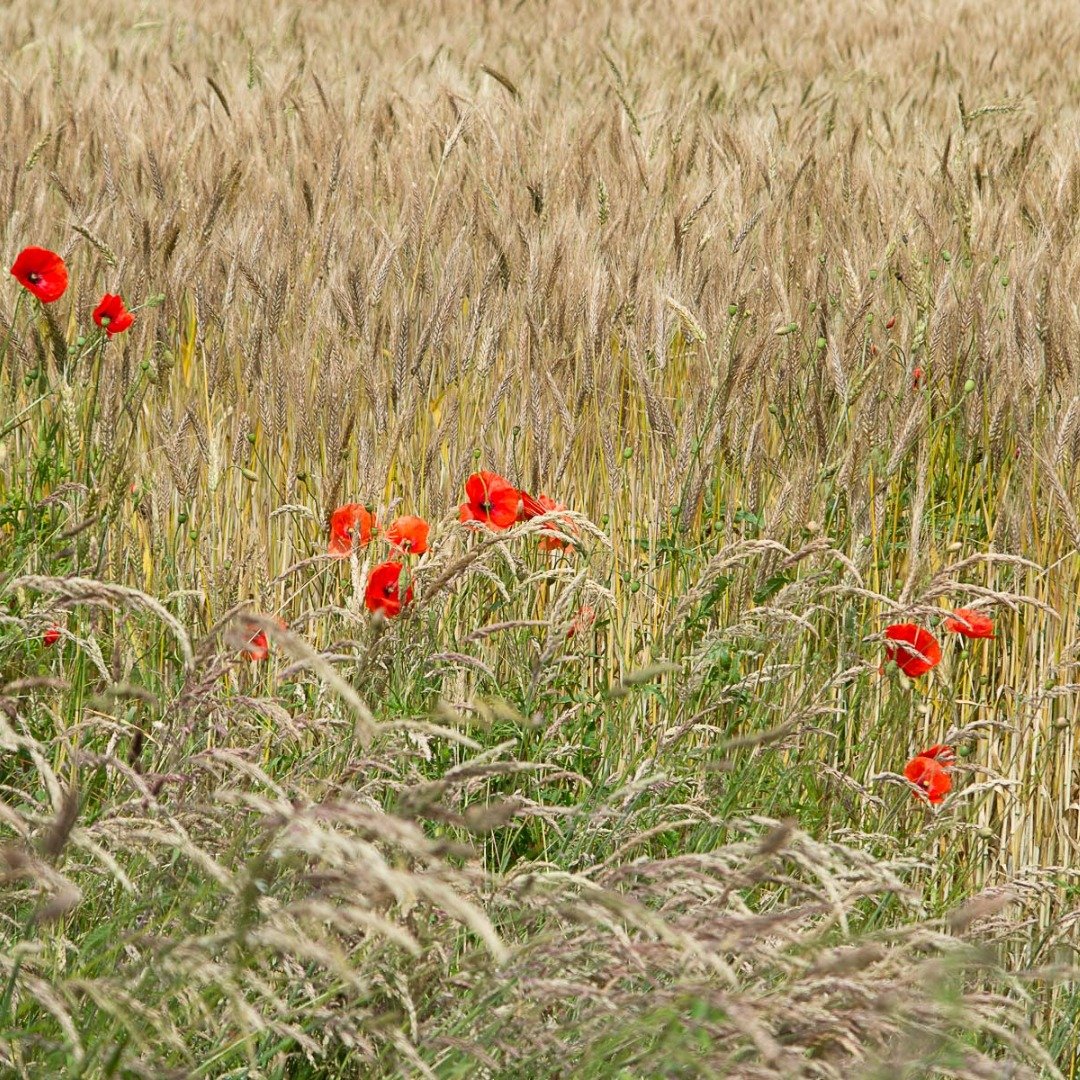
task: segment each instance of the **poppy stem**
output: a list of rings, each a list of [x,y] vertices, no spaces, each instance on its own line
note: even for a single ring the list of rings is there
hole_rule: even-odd
[[[91,396],[86,423],[86,430],[84,450],[85,458],[85,477],[84,482],[89,490],[91,484],[92,452],[92,435],[94,427],[95,415],[99,391],[100,377],[102,367],[104,350],[107,338],[104,334],[95,351],[95,366]]]
[[[285,499],[285,494],[284,490],[275,479],[268,467],[267,461],[257,448],[254,454],[256,462],[258,462],[278,497],[283,500]]]

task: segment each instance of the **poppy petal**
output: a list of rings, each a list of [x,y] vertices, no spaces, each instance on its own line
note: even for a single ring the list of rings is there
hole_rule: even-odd
[[[522,503],[522,520],[530,520],[547,512],[543,504],[544,495],[542,495],[539,500],[535,498],[526,491],[519,492]]]
[[[934,804],[941,803],[952,787],[952,779],[947,770],[953,759],[944,757],[943,752],[948,751],[951,755],[951,748],[946,746],[935,746],[925,753],[917,755],[908,762],[904,769],[904,777],[921,789],[916,794]]]
[[[460,519],[464,522],[474,520],[499,530],[509,528],[517,519],[520,496],[519,492],[498,474],[484,471],[470,475],[464,484],[468,501],[459,508]]]
[[[428,549],[429,524],[423,519],[412,515],[403,515],[394,520],[387,529],[385,535],[388,542],[392,546],[415,555],[424,554]]]
[[[134,323],[134,315],[126,310],[121,296],[112,294],[105,294],[92,314],[94,322],[100,327],[111,337],[128,329]]]
[[[22,286],[44,303],[51,303],[60,298],[66,290],[68,282],[68,272],[62,257],[48,249],[32,246],[24,249],[17,257],[10,271]]]
[[[970,638],[994,638],[994,624],[990,617],[980,612],[970,609],[956,609],[951,616],[944,619],[944,626],[946,630]]]
[[[915,678],[925,674],[941,661],[941,650],[936,638],[927,630],[912,623],[892,624],[885,629],[884,636],[889,643],[886,647],[886,655],[908,677]]]
[[[357,503],[350,503],[339,507],[330,516],[330,538],[328,546],[328,553],[339,557],[348,556],[351,552],[355,541],[357,547],[366,546],[370,541],[376,520],[364,505]]]
[[[391,560],[379,565],[372,569],[365,592],[365,606],[373,612],[380,612],[387,617],[397,616],[405,606],[413,601],[413,588],[410,581],[403,596],[400,593],[400,578],[403,568],[401,563]]]

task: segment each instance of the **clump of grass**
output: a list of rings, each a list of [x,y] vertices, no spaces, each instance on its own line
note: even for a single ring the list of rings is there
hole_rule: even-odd
[[[653,771],[627,783],[593,784],[559,764],[515,758],[512,739],[487,747],[458,727],[419,721],[387,722],[367,754],[353,751],[347,724],[333,722],[213,684],[203,675],[201,693],[175,702],[136,756],[138,731],[101,716],[41,739],[31,735],[22,708],[29,695],[62,697],[70,688],[45,683],[4,687],[2,737],[10,755],[4,876],[9,946],[4,958],[5,1064],[24,1074],[228,1075],[245,1071],[336,1075],[350,1060],[373,1072],[467,1075],[479,1068],[512,1075],[648,1073],[668,1069],[761,1075],[824,1075],[855,1062],[867,1070],[899,1061],[976,1077],[998,1060],[1050,1064],[1026,1025],[1029,983],[1047,971],[1002,973],[984,951],[991,940],[1004,946],[1027,905],[1018,891],[977,902],[946,920],[928,918],[906,883],[916,860],[876,858],[841,844],[815,841],[789,823],[713,817],[707,797],[672,799],[675,779]],[[217,713],[228,720],[199,752],[189,746],[176,772],[147,768],[149,758],[168,754],[168,734],[193,730]],[[547,852],[491,866],[490,849],[535,822],[556,834]],[[717,838],[673,854],[648,854],[688,830],[709,830]],[[535,780],[554,793],[566,782],[593,791],[579,805],[535,791]],[[874,909],[899,903],[905,917],[882,925]],[[971,977],[999,985],[995,998],[970,989]],[[978,928],[1009,904],[1013,917]],[[435,767],[450,750],[458,763]]]

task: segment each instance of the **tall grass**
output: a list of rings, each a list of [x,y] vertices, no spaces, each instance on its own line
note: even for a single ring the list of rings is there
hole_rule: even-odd
[[[56,248],[72,268],[70,292],[43,312],[9,279],[0,293],[0,819],[3,835],[0,1060],[11,1075],[151,1077],[1077,1075],[1078,1012],[1073,988],[1078,800],[1074,758],[1080,525],[1074,500],[1080,439],[1076,112],[1069,37],[1059,5],[871,7],[861,4],[488,5],[194,4],[17,1],[0,11],[0,235],[6,266],[26,243]],[[415,567],[416,605],[387,625],[364,612],[363,585],[381,542],[345,561],[325,558],[327,514],[346,500],[431,520],[433,548]],[[485,537],[457,523],[463,480],[482,467],[570,506],[576,546],[563,554],[537,551],[537,522]],[[913,685],[882,665],[881,630],[901,617],[936,627],[947,608],[975,604],[994,615],[996,640],[947,644],[943,664]],[[899,773],[913,752],[945,740],[959,749],[956,791],[938,812],[916,799]],[[138,319],[127,334],[102,342],[89,317],[102,292],[122,292]],[[238,617],[266,626],[273,658],[260,666],[242,658]],[[582,604],[598,614],[591,629],[568,634]]]

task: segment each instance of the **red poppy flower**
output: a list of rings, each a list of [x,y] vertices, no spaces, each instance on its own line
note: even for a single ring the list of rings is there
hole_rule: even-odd
[[[523,522],[544,514],[546,510],[543,504],[544,495],[538,500],[525,491],[520,491],[519,494],[521,501],[518,512],[517,521]]]
[[[913,369],[912,376],[912,381],[913,389],[918,389],[920,386],[924,376],[924,371],[919,365]]]
[[[254,635],[249,638],[247,643],[244,648],[244,655],[252,661],[263,661],[268,658],[269,650],[269,645],[267,637],[264,631],[258,630]]]
[[[568,640],[581,632],[586,631],[591,628],[596,618],[596,612],[590,605],[582,605],[578,610],[568,628],[566,634]]]
[[[944,625],[946,630],[971,638],[991,638],[995,637],[993,622],[991,618],[979,612],[969,609],[956,609],[952,616],[945,618]]]
[[[388,543],[404,552],[418,555],[422,554],[428,550],[429,525],[426,521],[419,517],[411,515],[403,515],[394,520],[387,529],[385,534]]]
[[[269,653],[269,641],[266,633],[259,624],[251,620],[243,619],[238,639],[243,642],[242,648],[243,654],[249,659],[256,662],[267,660]],[[286,624],[281,618],[274,620],[281,629],[286,629]]]
[[[955,761],[955,754],[950,746],[936,745],[912,758],[904,768],[904,777],[917,786],[923,794],[918,797],[924,797],[934,804],[942,802],[952,787],[952,780],[947,770]]]
[[[66,290],[68,282],[68,272],[63,259],[55,253],[46,249],[32,246],[24,249],[17,257],[10,271],[20,284],[44,303],[51,303],[60,298]]]
[[[460,518],[461,522],[478,521],[497,531],[509,528],[517,520],[519,504],[522,500],[519,491],[498,474],[484,471],[470,475],[465,484],[468,501],[460,505]]]
[[[952,746],[944,744],[936,744],[921,753],[917,756],[934,759],[943,765],[948,766],[955,764],[956,758],[956,753]]]
[[[538,547],[543,551],[561,550],[572,546],[570,541],[561,537],[552,529],[545,527],[541,529],[541,536]],[[544,513],[566,510],[566,506],[556,502],[546,495],[541,494],[537,502]],[[557,519],[554,523],[560,532],[565,533],[573,530],[573,524],[567,519]]]
[[[941,650],[938,641],[928,630],[911,623],[892,624],[885,630],[884,635],[887,640],[896,644],[886,645],[886,654],[889,660],[894,661],[904,674],[913,678],[923,675],[941,661]]]
[[[378,565],[371,571],[365,594],[365,603],[368,609],[374,612],[381,612],[388,617],[398,616],[404,606],[412,602],[414,590],[410,582],[403,597],[399,593],[399,580],[403,568],[402,564],[391,560]]]
[[[47,628],[42,637],[43,643],[46,647],[52,647],[59,641],[62,635],[59,627],[54,624]]]
[[[91,315],[95,323],[106,330],[107,334],[111,337],[128,329],[134,323],[134,315],[125,308],[123,300],[119,295],[105,294]]]
[[[328,549],[329,554],[337,556],[348,556],[351,552],[355,541],[357,547],[365,546],[370,542],[375,521],[372,515],[361,503],[348,503],[334,510],[330,519],[330,537]]]

